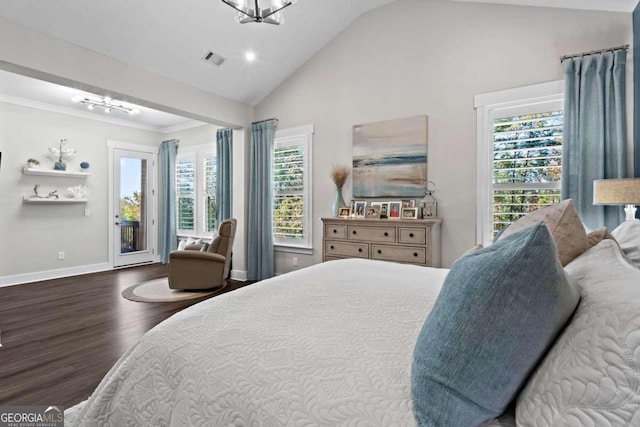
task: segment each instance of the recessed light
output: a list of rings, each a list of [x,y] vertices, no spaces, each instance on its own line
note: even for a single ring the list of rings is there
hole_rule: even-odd
[[[256,58],[256,54],[253,52],[247,52],[245,55],[245,59],[250,62],[254,61]]]

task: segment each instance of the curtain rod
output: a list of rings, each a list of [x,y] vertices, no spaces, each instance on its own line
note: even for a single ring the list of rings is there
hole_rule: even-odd
[[[596,54],[603,53],[611,51],[611,52],[619,50],[627,50],[629,47],[628,43],[627,45],[604,49],[585,52],[576,54],[566,55],[565,55],[560,58],[560,62],[564,61],[566,59],[591,55]]]
[[[252,122],[252,125],[261,123],[271,121],[273,120],[274,121],[277,123],[278,121],[278,119],[274,118],[270,118],[268,119],[262,120],[260,121]]]
[[[179,139],[175,139],[175,138],[170,140],[164,141],[162,141],[162,143],[169,142],[175,142],[176,144],[176,146],[178,146],[180,141]]]

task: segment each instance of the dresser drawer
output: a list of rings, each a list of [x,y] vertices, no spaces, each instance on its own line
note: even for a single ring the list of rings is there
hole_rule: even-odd
[[[399,236],[398,241],[399,243],[416,244],[424,244],[427,242],[426,237],[426,228],[408,228],[400,227],[399,230]]]
[[[422,264],[426,264],[426,249],[422,247],[417,247],[413,248],[409,247],[378,245],[372,245],[372,251],[371,258],[376,260],[395,261]]]
[[[358,243],[335,241],[325,241],[325,257],[334,256],[343,256],[365,258],[369,258],[369,245],[365,243]]]
[[[359,240],[372,242],[395,243],[396,239],[396,228],[391,226],[384,227],[368,226],[362,226],[354,225],[349,227],[347,232],[349,240]]]
[[[347,226],[338,224],[325,224],[325,231],[324,236],[328,239],[347,239]]]

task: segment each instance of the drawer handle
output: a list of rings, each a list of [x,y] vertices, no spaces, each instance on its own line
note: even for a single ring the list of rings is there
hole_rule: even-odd
[[[332,249],[333,251],[334,247],[333,244],[332,246],[331,244],[330,249]]]
[[[377,250],[377,253],[380,254],[383,252],[381,250]]]
[[[335,229],[333,229],[333,233],[337,233],[337,230]]]
[[[358,234],[357,233],[356,230],[353,230],[352,233],[354,235]]]
[[[362,248],[360,248],[357,250],[361,253],[363,251]]]
[[[413,235],[415,234],[411,233],[409,234],[410,238],[413,238],[415,236]]]
[[[415,256],[413,257],[418,257],[418,253],[416,252],[415,251],[413,255]]]
[[[388,232],[384,232],[384,236],[387,237],[389,235]]]

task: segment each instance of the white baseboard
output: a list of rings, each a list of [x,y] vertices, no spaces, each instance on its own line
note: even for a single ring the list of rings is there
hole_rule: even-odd
[[[104,263],[100,264],[96,264],[74,267],[30,273],[0,277],[0,287],[10,286],[15,285],[32,282],[36,282],[54,279],[65,277],[74,276],[111,270],[112,266],[108,263]]]
[[[247,281],[247,271],[237,270],[232,270],[230,273],[230,278],[234,280],[243,281]]]
[[[52,270],[8,276],[0,277],[0,287],[4,287],[9,286],[55,279],[60,278],[112,270],[114,268],[108,263],[103,263],[62,269]],[[241,281],[247,281],[247,271],[237,270],[232,270],[230,275],[231,279]]]

